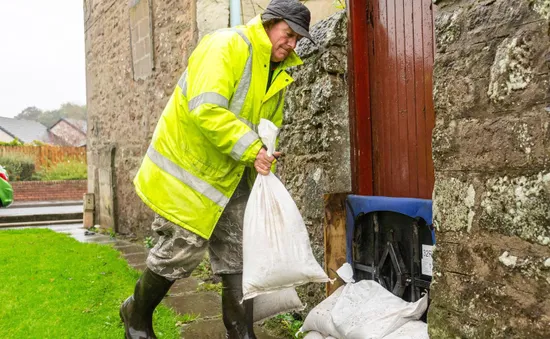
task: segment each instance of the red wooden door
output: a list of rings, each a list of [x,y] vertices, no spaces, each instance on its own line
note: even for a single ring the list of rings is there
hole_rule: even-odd
[[[353,55],[352,66],[354,71],[353,88],[354,108],[356,113],[355,148],[356,189],[359,193],[386,196],[431,198],[434,181],[434,174],[431,149],[431,135],[434,124],[434,115],[432,93],[432,81],[434,50],[432,0],[360,0],[351,2],[351,26]]]

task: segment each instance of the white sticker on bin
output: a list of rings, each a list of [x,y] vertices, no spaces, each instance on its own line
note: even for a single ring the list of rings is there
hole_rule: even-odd
[[[423,243],[422,248],[421,270],[421,274],[432,276],[432,272],[433,264],[432,255],[434,246],[428,245],[424,245]]]

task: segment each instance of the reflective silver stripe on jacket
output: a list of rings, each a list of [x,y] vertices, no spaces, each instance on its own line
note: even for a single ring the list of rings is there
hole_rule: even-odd
[[[178,86],[181,88],[182,94],[182,95],[186,97],[187,95],[187,70],[185,70],[178,82]],[[257,132],[257,126],[246,119],[240,116],[237,116],[239,120],[247,125],[248,127]],[[191,107],[191,103],[189,103],[187,107]],[[227,108],[227,105],[223,107]],[[191,108],[188,109],[192,110]]]
[[[229,198],[205,181],[188,172],[161,154],[150,145],[147,151],[147,155],[153,163],[154,163],[160,168],[180,181],[206,197],[221,207],[225,207],[229,201]]]
[[[250,128],[254,131],[257,132],[257,125],[252,123],[244,118],[239,116],[238,119],[242,122],[244,123]]]
[[[255,131],[251,130],[243,135],[235,144],[230,154],[231,157],[236,160],[239,161],[244,153],[253,142],[259,139],[258,135]]]
[[[246,61],[245,67],[238,86],[236,91],[230,103],[229,110],[233,112],[237,117],[242,113],[242,109],[250,86],[252,75],[252,58],[253,52],[251,43],[242,30],[238,29],[229,29],[239,34],[243,40],[247,43],[249,50],[249,55]]]
[[[228,107],[229,100],[220,94],[215,92],[205,92],[195,97],[189,101],[188,105],[189,113],[198,107],[203,104],[214,104],[227,109]]]
[[[213,92],[203,93],[189,101],[189,111],[191,111],[202,104],[209,103],[216,104],[228,109],[238,117],[241,113],[251,83],[252,73],[252,55],[253,53],[252,46],[249,40],[241,29],[231,28],[219,30],[222,31],[229,31],[236,32],[245,42],[248,46],[249,51],[249,55],[246,61],[244,70],[237,88],[229,104],[226,104],[227,99],[222,101],[224,97],[218,94],[221,98],[214,98],[210,97],[209,98],[201,97],[211,94],[217,94]],[[187,68],[180,78],[178,84],[182,90],[182,94],[187,98]],[[245,120],[244,122],[252,129],[251,123]]]
[[[182,90],[183,91],[181,91],[184,96],[187,97],[187,68],[183,73],[178,82],[178,84]]]

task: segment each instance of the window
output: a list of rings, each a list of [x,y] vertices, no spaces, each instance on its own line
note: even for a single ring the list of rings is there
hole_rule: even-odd
[[[144,79],[150,75],[154,68],[154,52],[153,45],[152,22],[152,17],[151,0],[130,0],[129,6],[130,24],[130,40],[132,55],[133,76],[134,80]]]

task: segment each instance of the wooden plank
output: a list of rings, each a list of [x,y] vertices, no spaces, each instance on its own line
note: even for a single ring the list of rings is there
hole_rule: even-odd
[[[426,137],[426,116],[425,105],[424,82],[424,59],[423,36],[423,18],[422,14],[423,8],[421,1],[415,1],[413,11],[413,23],[415,55],[414,54],[415,68],[415,101],[417,138],[418,178],[418,197],[431,199],[431,187],[429,186],[428,167],[432,161],[430,155],[428,160],[427,145],[430,145]],[[430,195],[426,196],[428,191],[430,191]]]
[[[395,171],[393,171],[394,184],[393,187],[394,192],[393,196],[404,197],[409,196],[408,191],[410,177],[409,176],[409,167],[408,165],[410,161],[407,149],[408,140],[407,111],[407,91],[405,77],[406,79],[406,65],[405,44],[406,38],[404,24],[404,4],[403,0],[395,0],[395,17],[396,39],[395,43],[397,60],[397,67],[395,76],[397,80],[397,117],[396,121],[398,128],[397,156],[393,159]]]
[[[387,108],[386,115],[388,131],[388,138],[383,142],[388,142],[390,145],[388,156],[389,163],[386,164],[386,168],[382,170],[379,174],[389,176],[389,185],[386,192],[379,192],[378,195],[395,196],[395,192],[399,187],[397,180],[399,177],[399,164],[398,160],[399,144],[399,136],[398,85],[397,72],[398,74],[398,58],[396,42],[397,38],[396,15],[396,5],[395,1],[387,1],[387,49],[388,53],[385,62],[387,62],[386,71],[387,82],[386,85],[386,92]]]
[[[335,272],[339,268],[346,262],[346,206],[345,202],[346,198],[349,193],[338,193],[334,194],[324,194],[324,237],[325,263],[325,269],[328,275],[331,279],[335,279],[337,276]],[[333,292],[344,283],[338,278],[334,284],[326,283],[326,292],[328,297]]]
[[[381,78],[379,74],[378,53],[375,49],[377,45],[375,41],[378,41],[378,34],[377,30],[378,26],[375,21],[378,16],[377,11],[377,5],[376,1],[370,0],[367,4],[367,32],[366,30],[367,40],[368,58],[370,83],[371,111],[372,145],[380,144],[379,140],[383,140],[383,136],[380,135],[382,130],[378,127],[380,124],[380,119],[375,119],[375,117],[380,116],[373,111],[378,109],[381,96],[378,90],[382,87],[377,83]],[[381,153],[379,148],[372,147],[373,173],[378,171],[377,167],[380,163],[380,157]],[[373,190],[376,190],[380,185],[380,176],[373,176]]]
[[[388,62],[387,62],[389,50],[388,41],[388,11],[387,0],[379,0],[378,5],[378,12],[377,23],[379,34],[378,33],[377,46],[378,56],[381,73],[379,73],[380,80],[378,82],[381,88],[379,92],[382,99],[380,105],[377,109],[377,117],[380,122],[378,128],[384,132],[380,133],[385,137],[375,146],[382,153],[380,157],[380,162],[377,166],[378,177],[383,177],[379,180],[381,184],[377,189],[375,195],[383,195],[382,192],[388,192],[391,188],[391,174],[382,174],[391,169],[391,141],[391,130],[392,124],[389,118],[390,107],[387,98],[390,94],[389,87],[390,79],[388,71]]]
[[[418,197],[418,165],[419,161],[417,148],[418,140],[425,137],[417,134],[416,122],[417,120],[415,106],[416,99],[415,92],[415,63],[414,29],[413,22],[413,1],[404,1],[404,18],[405,52],[405,74],[406,94],[407,142],[406,147],[408,154],[408,180],[403,184],[409,183],[408,187],[404,186],[408,189],[407,196],[414,197]]]
[[[354,71],[355,67],[354,47],[355,43],[353,41],[353,30],[354,32],[353,24],[355,19],[352,18],[351,11],[354,5],[350,3],[348,14],[348,23],[347,32],[349,39],[347,51],[347,58],[349,71],[348,74],[349,79],[348,86],[349,125],[350,135],[350,160],[351,174],[352,192],[359,192],[359,168],[357,152],[359,147],[356,139],[357,132],[357,126],[356,117],[357,113],[356,102],[356,76]]]

